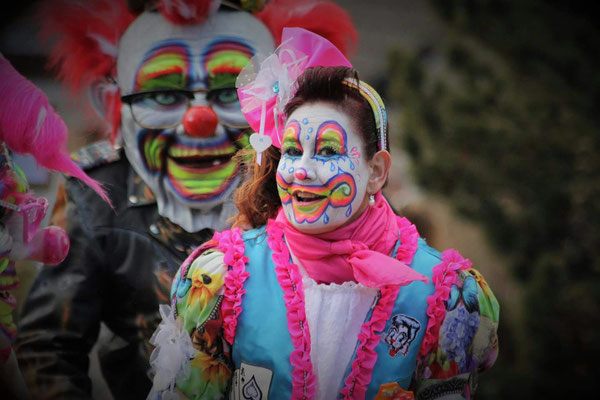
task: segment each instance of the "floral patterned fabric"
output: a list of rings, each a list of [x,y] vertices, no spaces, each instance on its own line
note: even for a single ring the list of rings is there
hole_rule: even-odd
[[[231,357],[229,344],[223,339],[221,307],[223,300],[226,267],[223,261],[223,253],[215,250],[209,250],[191,264],[184,279],[175,281],[174,285],[176,302],[176,312],[183,328],[189,333],[194,347],[197,351],[195,357],[190,360],[191,372],[188,377],[182,376],[177,379],[177,388],[189,398],[208,399],[218,399],[222,397],[226,390],[231,373]]]
[[[445,313],[439,331],[438,340],[427,353],[422,356],[418,364],[415,379],[417,399],[433,399],[452,394],[459,394],[466,398],[470,398],[476,384],[477,373],[489,369],[494,363],[498,354],[498,343],[497,332],[499,316],[499,304],[482,275],[474,267],[458,271],[455,283],[451,285],[448,299],[444,303]]]
[[[443,252],[441,263],[434,270],[434,282],[437,278],[435,294],[428,298],[430,322],[427,327],[427,333],[436,333],[428,343],[424,341],[414,375],[411,389],[417,399],[433,399],[451,395],[459,395],[467,399],[471,397],[475,387],[477,374],[490,368],[496,359],[498,351],[497,329],[499,314],[499,305],[482,275],[455,251]],[[191,374],[177,377],[175,390],[190,398],[205,398],[216,399],[225,397],[232,370],[230,347],[232,340],[225,340],[222,306],[229,272],[243,278],[247,276],[234,271],[233,265],[238,261],[245,261],[239,246],[231,246],[231,251],[211,247],[210,243],[205,248],[193,254],[193,262],[184,265],[174,280],[172,294],[178,322],[190,335],[196,354],[190,362]],[[397,391],[386,388],[376,398],[399,398]],[[211,242],[217,248],[217,242]]]

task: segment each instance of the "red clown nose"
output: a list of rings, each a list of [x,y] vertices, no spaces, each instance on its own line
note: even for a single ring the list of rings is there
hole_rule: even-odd
[[[183,117],[183,126],[187,134],[196,137],[209,137],[213,135],[216,129],[218,122],[218,118],[215,112],[210,107],[204,106],[193,106],[187,110]]]

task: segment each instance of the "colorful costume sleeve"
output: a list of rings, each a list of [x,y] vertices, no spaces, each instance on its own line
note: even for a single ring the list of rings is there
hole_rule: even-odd
[[[231,363],[230,346],[223,338],[223,323],[221,309],[224,287],[224,280],[227,270],[223,260],[224,256],[222,252],[212,249],[204,252],[189,264],[184,263],[175,277],[171,293],[174,310],[166,306],[162,308],[163,320],[151,341],[156,347],[150,360],[154,373],[153,386],[150,398],[168,398],[176,391],[190,399],[222,399],[225,395],[231,372]]]
[[[17,357],[32,398],[56,399],[65,398],[91,398],[92,384],[88,375],[89,359],[88,355],[94,345],[99,331],[102,311],[102,300],[105,296],[103,284],[104,256],[99,245],[99,241],[81,224],[78,209],[71,204],[68,211],[68,232],[71,239],[71,247],[69,255],[64,262],[56,266],[42,268],[35,280],[24,304],[19,323],[19,334],[16,345]]]
[[[499,304],[483,277],[476,269],[471,268],[469,260],[459,258],[465,268],[441,271],[443,278],[436,281],[436,294],[428,299],[431,311],[433,303],[438,300],[442,307],[437,307],[437,317],[431,317],[425,340],[421,348],[422,352],[415,376],[415,391],[417,399],[435,399],[450,395],[459,396],[469,400],[473,394],[477,381],[477,374],[490,368],[495,362],[498,352],[497,330],[499,317]],[[427,335],[436,337],[434,341],[427,341]]]

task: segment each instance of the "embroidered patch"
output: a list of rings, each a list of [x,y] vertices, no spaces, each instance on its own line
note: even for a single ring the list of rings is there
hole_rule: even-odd
[[[385,336],[385,343],[387,343],[390,348],[389,353],[391,357],[395,357],[399,353],[406,356],[412,343],[415,339],[421,327],[419,321],[409,316],[402,314],[397,314],[392,317],[391,326]]]
[[[239,369],[234,370],[229,399],[232,400],[267,400],[272,379],[273,373],[272,371],[266,368],[249,364],[242,362]]]
[[[407,391],[403,389],[399,386],[397,382],[389,382],[381,385],[377,394],[374,400],[415,400],[414,393],[411,391]]]

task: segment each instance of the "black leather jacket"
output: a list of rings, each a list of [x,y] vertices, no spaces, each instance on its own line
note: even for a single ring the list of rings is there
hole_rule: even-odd
[[[118,153],[117,161],[88,162],[87,174],[104,183],[114,205],[114,211],[91,190],[71,178],[67,185],[68,202],[67,229],[71,242],[70,252],[64,262],[56,266],[44,266],[35,280],[20,316],[18,341],[16,347],[20,366],[33,398],[91,398],[91,382],[88,376],[89,354],[98,337],[101,321],[115,334],[107,343],[101,343],[98,353],[103,374],[115,399],[144,399],[151,388],[148,357],[152,349],[148,342],[159,321],[158,303],[168,303],[172,277],[191,249],[213,236],[209,228],[192,235],[157,215],[157,206],[152,199],[144,196],[143,184],[123,155]]]

